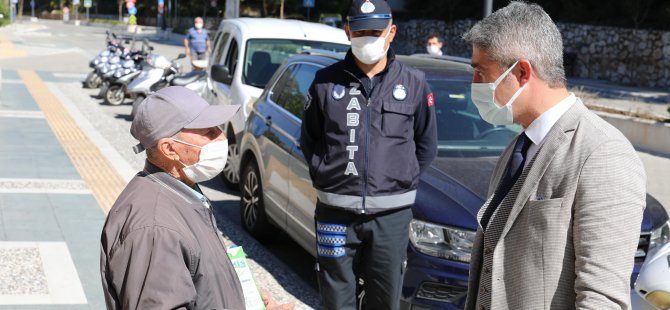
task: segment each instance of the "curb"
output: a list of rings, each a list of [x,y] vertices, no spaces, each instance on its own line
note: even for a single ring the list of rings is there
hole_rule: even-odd
[[[648,151],[666,157],[670,157],[670,124],[620,115],[603,112],[593,111],[599,116],[622,132],[631,143],[637,149]]]
[[[574,87],[581,88],[582,90],[594,93],[603,98],[614,99],[622,99],[635,101],[648,103],[663,104],[670,104],[670,93],[662,92],[657,92],[641,90],[639,92],[623,89],[616,89],[608,87],[603,87],[576,82],[568,81],[568,87]]]

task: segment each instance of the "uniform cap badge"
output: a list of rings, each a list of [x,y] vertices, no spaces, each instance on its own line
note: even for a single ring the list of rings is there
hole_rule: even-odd
[[[375,8],[374,4],[367,0],[362,4],[360,9],[362,13],[367,14],[374,12]]]
[[[393,97],[397,100],[402,100],[406,99],[407,95],[407,93],[406,89],[403,85],[399,84],[395,86],[393,90]]]

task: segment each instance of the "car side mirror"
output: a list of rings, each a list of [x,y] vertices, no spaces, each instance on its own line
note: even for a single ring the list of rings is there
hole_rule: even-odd
[[[212,80],[229,85],[233,84],[232,83],[232,77],[228,68],[224,65],[213,65],[211,68],[211,76]]]
[[[186,57],[186,54],[184,53],[180,53],[179,55],[178,53],[177,59],[182,59]]]

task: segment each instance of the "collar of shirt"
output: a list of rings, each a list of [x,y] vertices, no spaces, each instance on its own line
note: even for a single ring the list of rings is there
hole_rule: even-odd
[[[544,139],[554,125],[561,117],[576,101],[576,97],[572,92],[570,95],[545,112],[536,119],[526,128],[525,132],[534,145],[540,145],[544,140]]]
[[[200,200],[204,207],[209,209],[210,207],[210,203],[208,199],[201,193],[198,185],[196,183],[197,190],[191,187],[180,181],[179,183],[189,190],[192,194]]]
[[[545,112],[528,126],[525,131],[526,134],[532,142],[527,151],[526,156],[527,159],[524,164],[524,167],[527,167],[537,153],[546,136],[555,124],[562,116],[576,101],[576,97],[572,92],[568,97],[564,99]]]

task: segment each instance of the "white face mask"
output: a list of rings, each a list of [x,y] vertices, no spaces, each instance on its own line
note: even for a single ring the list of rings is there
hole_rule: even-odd
[[[494,125],[510,125],[514,123],[513,117],[512,106],[514,101],[528,84],[527,83],[516,91],[515,93],[503,107],[499,106],[495,101],[495,89],[512,70],[518,62],[517,61],[508,69],[493,83],[471,83],[471,99],[478,109],[481,116],[485,121]]]
[[[203,24],[201,23],[196,23],[195,26],[196,29],[201,29],[203,28]]]
[[[228,144],[227,140],[213,142],[201,147],[175,139],[173,140],[183,144],[199,148],[201,149],[198,162],[192,165],[188,166],[182,163],[184,166],[182,170],[187,178],[193,182],[198,183],[212,179],[221,173],[226,165],[228,150]]]
[[[376,63],[382,59],[386,55],[387,51],[385,47],[385,41],[390,33],[390,28],[389,31],[386,35],[382,37],[368,36],[361,37],[351,38],[351,45],[352,51],[356,58],[363,63],[368,65]]]
[[[428,45],[426,48],[428,54],[429,54],[432,56],[441,56],[442,54],[442,52],[440,48],[436,45]]]

